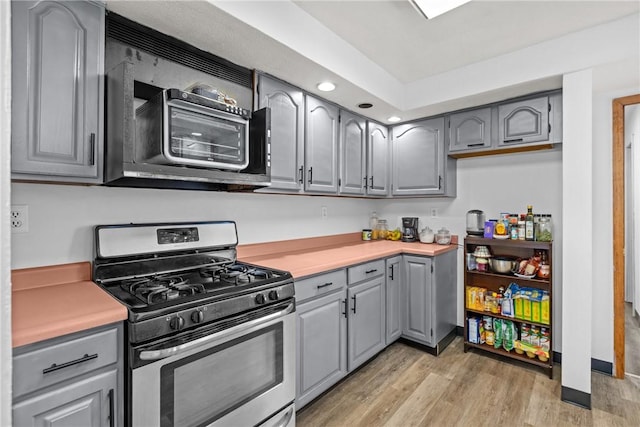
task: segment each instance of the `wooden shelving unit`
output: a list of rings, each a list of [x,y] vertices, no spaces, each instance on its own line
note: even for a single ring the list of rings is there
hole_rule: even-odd
[[[553,317],[553,311],[552,278],[553,274],[552,255],[552,242],[489,239],[469,236],[464,239],[464,311],[465,315],[464,330],[464,351],[471,349],[483,351],[538,366],[546,370],[551,379],[553,375],[553,337],[552,333]],[[502,348],[495,348],[486,344],[476,344],[469,341],[469,325],[468,321],[469,317],[481,318],[488,315],[493,318],[513,321],[518,331],[519,340],[522,323],[548,329],[549,333],[549,357],[547,361],[542,361],[537,358],[531,358],[524,354],[517,354],[515,350],[507,351]],[[535,288],[547,292],[549,296],[549,324],[511,317],[472,308],[467,306],[467,288],[475,286],[485,288],[490,292],[497,292],[500,287],[507,288],[510,283],[515,283],[522,287]],[[533,278],[529,279],[518,277],[512,274],[501,274],[492,272],[470,271],[467,264],[467,254],[472,254],[479,245],[488,247],[493,255],[509,255],[527,259],[533,256],[535,250],[543,250],[547,252],[547,257],[551,266],[551,274],[548,279]]]

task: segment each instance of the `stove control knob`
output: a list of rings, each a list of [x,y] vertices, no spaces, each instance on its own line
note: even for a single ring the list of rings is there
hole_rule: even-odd
[[[277,290],[271,290],[268,295],[269,299],[274,301],[279,299],[279,295]]]
[[[185,319],[178,315],[177,316],[172,318],[169,325],[171,329],[175,330],[179,330],[183,328],[184,326],[184,320]]]
[[[204,317],[204,313],[200,310],[197,310],[193,312],[191,316],[191,319],[193,323],[200,323],[203,321]]]
[[[266,301],[266,299],[264,295],[262,294],[257,294],[255,298],[255,302],[258,304],[264,304]]]

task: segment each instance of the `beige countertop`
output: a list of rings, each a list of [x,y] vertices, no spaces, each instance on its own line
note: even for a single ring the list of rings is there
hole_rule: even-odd
[[[305,239],[300,239],[278,242],[238,246],[238,258],[242,261],[267,267],[289,271],[296,279],[377,259],[403,254],[410,254],[426,256],[434,256],[457,249],[457,244],[445,245],[416,243],[408,243],[396,241],[362,241],[359,233]]]
[[[99,287],[91,279],[91,266],[89,262],[77,263],[24,269],[12,270],[12,346],[17,347],[127,319],[127,309]]]

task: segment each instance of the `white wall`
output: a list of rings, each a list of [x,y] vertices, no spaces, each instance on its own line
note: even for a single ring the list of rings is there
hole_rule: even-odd
[[[12,204],[29,205],[29,233],[13,234],[12,251],[12,269],[92,260],[94,244],[92,230],[95,225],[124,223],[218,220],[236,220],[240,244],[354,232],[367,226],[374,201],[345,198],[171,190],[144,189],[15,183],[12,187]],[[328,215],[326,219],[321,218],[321,206],[327,206]]]
[[[11,425],[11,408],[12,386],[11,363],[12,352],[11,339],[11,287],[10,280],[11,260],[10,211],[10,151],[11,97],[10,2],[0,2],[0,425],[5,426]]]
[[[566,74],[563,79],[563,153],[566,159],[563,170],[563,218],[565,246],[562,255],[563,264],[562,313],[563,318],[562,331],[564,339],[563,352],[562,385],[586,393],[591,393],[591,347],[592,335],[586,325],[590,325],[592,317],[592,286],[595,281],[593,275],[596,269],[593,264],[593,234],[589,232],[592,228],[594,214],[593,195],[593,172],[592,111],[592,69]]]
[[[453,199],[438,198],[430,199],[411,199],[378,201],[378,213],[381,218],[387,218],[391,227],[401,226],[400,218],[404,216],[416,216],[420,218],[420,227],[428,226],[435,231],[443,226],[459,236],[461,245],[466,233],[466,211],[473,209],[480,209],[484,211],[487,219],[499,217],[499,212],[525,213],[527,204],[533,204],[534,212],[552,214],[554,238],[553,278],[554,282],[554,319],[553,340],[554,350],[561,351],[561,294],[562,260],[561,256],[562,242],[562,151],[557,149],[542,151],[463,159],[457,160],[457,197]],[[463,298],[464,297],[462,247],[458,251],[458,325],[463,326]],[[432,208],[436,208],[438,217],[430,217]]]

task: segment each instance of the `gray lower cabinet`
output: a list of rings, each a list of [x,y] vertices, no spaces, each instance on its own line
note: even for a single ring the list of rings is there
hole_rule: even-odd
[[[296,282],[296,300],[300,301],[297,306],[297,383],[296,402],[298,410],[333,385],[347,374],[347,329],[346,306],[346,275],[344,269]]]
[[[258,85],[258,108],[271,107],[271,186],[263,191],[276,190],[282,190],[297,192],[303,188],[304,158],[303,154],[304,146],[304,96],[301,90],[264,75],[260,75]]]
[[[338,190],[338,137],[339,109],[333,105],[306,94],[305,139],[305,166],[306,170],[304,188],[308,192],[318,192],[335,194]]]
[[[457,305],[456,301],[457,265],[457,251],[451,251],[432,258],[409,255],[403,255],[403,274],[402,279],[404,319],[402,336],[434,348],[439,352],[442,345],[447,345],[443,342],[456,328]]]
[[[13,418],[14,426],[117,426],[123,424],[122,367],[122,356],[123,329],[121,324],[116,324],[76,333],[15,349],[13,359]]]
[[[390,192],[390,166],[391,150],[388,130],[387,127],[375,122],[369,121],[367,123],[367,174],[365,178],[365,184],[366,194],[372,196],[388,196]]]
[[[386,314],[385,318],[386,322],[386,345],[389,345],[400,337],[402,333],[401,308],[401,278],[402,256],[397,256],[386,260]]]
[[[12,55],[12,123],[12,175],[14,179],[89,183],[101,183],[103,179],[103,101],[104,47],[104,7],[95,2],[83,1],[13,1],[12,6]]]
[[[340,167],[339,190],[340,194],[357,195],[365,195],[366,167],[366,143],[367,139],[366,122],[364,118],[355,115],[346,111],[340,111],[340,136],[339,140],[340,150]]]
[[[349,313],[348,326],[348,367],[350,372],[386,347],[385,308],[385,285],[384,278],[382,274],[377,277],[348,288]]]
[[[455,195],[455,160],[448,158],[445,152],[444,116],[395,126],[392,129],[393,165],[392,196],[403,196],[440,195],[451,196]]]
[[[13,425],[17,427],[22,426],[44,427],[53,426],[80,426],[87,427],[110,426],[110,419],[112,415],[118,376],[117,369],[109,371],[73,382],[68,385],[36,396],[13,406]]]

